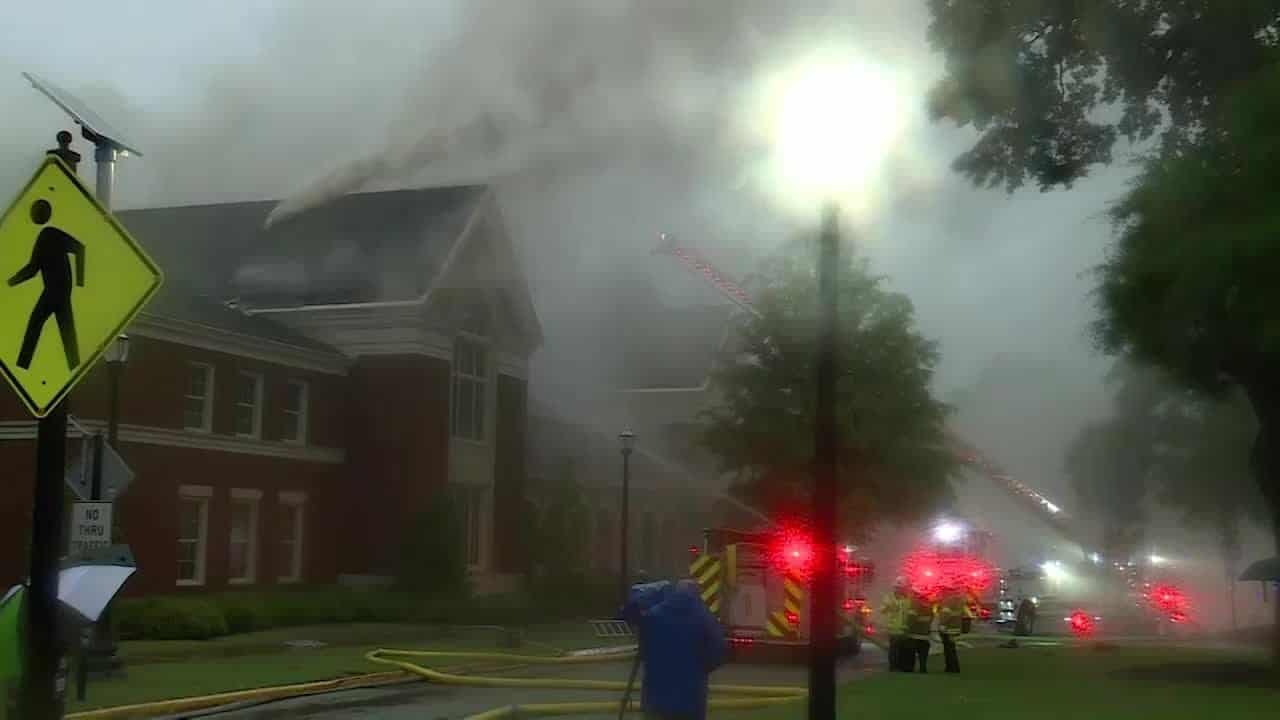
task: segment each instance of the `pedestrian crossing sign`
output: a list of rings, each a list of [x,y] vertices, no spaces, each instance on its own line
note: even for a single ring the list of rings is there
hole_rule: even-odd
[[[0,371],[33,415],[44,418],[89,371],[111,343],[158,290],[163,278],[159,268],[61,160],[50,154],[0,219]]]

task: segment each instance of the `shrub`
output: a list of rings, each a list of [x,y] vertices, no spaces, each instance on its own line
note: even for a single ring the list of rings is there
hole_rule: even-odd
[[[203,640],[227,634],[229,630],[222,609],[210,599],[189,597],[163,597],[138,600],[123,600],[116,604],[114,615],[121,637],[127,639],[176,640]]]
[[[462,593],[466,590],[467,570],[463,539],[464,531],[459,519],[461,515],[452,493],[447,489],[440,489],[434,493],[425,509],[415,515],[409,524],[401,546],[397,584],[400,589],[416,592],[447,593]]]

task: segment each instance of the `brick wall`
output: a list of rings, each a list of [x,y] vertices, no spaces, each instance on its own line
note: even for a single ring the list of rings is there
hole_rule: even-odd
[[[448,361],[417,355],[361,357],[352,369],[348,389],[347,433],[348,447],[344,521],[368,529],[365,540],[342,548],[338,560],[344,572],[393,572],[408,519],[424,506],[433,491],[446,485],[448,477],[450,367]]]

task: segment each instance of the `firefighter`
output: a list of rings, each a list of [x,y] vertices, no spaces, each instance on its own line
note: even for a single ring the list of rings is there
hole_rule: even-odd
[[[934,605],[925,594],[916,589],[910,593],[910,605],[908,609],[906,628],[908,650],[905,654],[904,671],[926,673],[934,615]]]
[[[888,658],[890,671],[897,672],[911,672],[910,662],[911,656],[906,635],[907,616],[911,606],[910,591],[906,579],[900,576],[895,579],[891,592],[886,595],[880,610],[889,639]]]
[[[655,720],[704,720],[707,714],[708,675],[722,664],[725,658],[725,638],[719,623],[702,602],[699,588],[695,580],[685,579],[653,598],[656,602],[636,602],[627,614],[637,620],[645,680],[641,686],[642,708],[646,717]]]
[[[960,673],[956,640],[965,630],[965,620],[971,621],[972,615],[968,593],[956,590],[944,592],[937,605],[938,629],[943,648],[946,673]]]

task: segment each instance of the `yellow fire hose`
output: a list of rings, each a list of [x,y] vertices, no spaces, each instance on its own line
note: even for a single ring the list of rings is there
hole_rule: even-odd
[[[83,711],[67,715],[65,720],[122,720],[190,712],[243,702],[278,700],[336,691],[388,684],[404,680],[406,672],[436,684],[470,687],[593,690],[622,693],[628,684],[622,681],[554,678],[517,678],[463,674],[432,669],[410,660],[421,660],[494,663],[506,666],[553,665],[575,665],[616,661],[634,657],[634,652],[593,655],[542,656],[492,652],[420,651],[377,649],[364,654],[373,663],[395,667],[402,672],[383,672],[325,681],[278,686]],[[807,688],[799,687],[712,684],[710,690],[709,709],[753,709],[802,700],[807,696]],[[619,711],[620,700],[530,704],[500,707],[471,716],[466,720],[494,720],[520,714],[546,716]],[[631,701],[627,711],[640,711],[639,702]]]
[[[394,666],[434,683],[450,685],[496,688],[525,688],[610,691],[619,693],[626,690],[628,684],[622,681],[554,678],[515,678],[461,675],[434,670],[402,658],[417,658],[491,661],[536,665],[582,664],[617,660],[633,657],[634,653],[620,653],[602,656],[566,656],[554,657],[530,656],[500,653],[471,653],[420,651],[404,651],[381,649],[368,652],[365,657],[372,662]],[[712,697],[708,704],[709,709],[751,709],[798,701],[807,696],[807,688],[799,687],[712,684],[708,689]],[[619,711],[621,700],[510,705],[470,716],[467,720],[492,720],[520,715],[546,716]],[[640,710],[640,704],[632,701],[626,710],[633,712]]]

